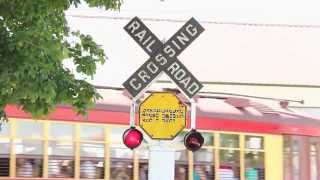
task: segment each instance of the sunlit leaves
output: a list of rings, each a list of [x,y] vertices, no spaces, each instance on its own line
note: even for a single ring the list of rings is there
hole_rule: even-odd
[[[79,5],[81,0],[0,0],[0,122],[7,119],[4,109],[7,104],[16,104],[26,111],[31,113],[35,117],[46,115],[53,110],[56,105],[61,104],[65,104],[72,105],[78,113],[85,114],[86,110],[98,99],[101,98],[92,85],[83,80],[76,79],[72,72],[63,66],[63,61],[73,61],[76,67],[77,72],[84,75],[92,76],[96,73],[96,64],[103,64],[106,58],[105,54],[99,45],[95,43],[91,36],[82,34],[79,32],[71,32],[66,20],[64,12],[71,6]],[[117,0],[86,0],[89,6],[103,7],[106,9],[119,9],[121,1]],[[68,41],[71,37],[78,39],[77,43]]]

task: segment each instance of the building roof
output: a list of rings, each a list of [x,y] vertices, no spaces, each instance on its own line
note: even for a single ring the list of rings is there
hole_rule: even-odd
[[[311,116],[302,112],[288,108],[288,104],[282,105],[282,104],[287,102],[265,100],[232,96],[221,95],[217,96],[218,95],[213,96],[201,94],[197,98],[197,116],[201,117],[214,118],[233,119],[251,121],[265,122],[290,123],[306,125],[306,121],[312,125],[316,125],[320,127],[320,119]],[[130,106],[132,102],[130,98],[126,96],[124,91],[118,90],[108,90],[104,89],[99,91],[104,98],[98,101],[95,108],[110,111],[129,112]],[[189,102],[181,95],[177,95],[186,103]],[[148,93],[140,99],[140,103],[146,97],[150,94]]]
[[[311,116],[288,108],[288,102],[256,99],[222,95],[214,96],[199,94],[196,100],[197,104],[196,121],[196,128],[204,130],[238,131],[243,132],[261,133],[282,134],[295,134],[315,136],[320,136],[320,119]],[[121,90],[101,89],[98,91],[104,98],[98,101],[95,106],[91,109],[86,117],[81,116],[76,114],[74,110],[68,106],[58,106],[54,112],[49,115],[46,119],[51,120],[71,121],[80,122],[100,123],[129,125],[131,99],[127,96],[125,92]],[[10,118],[29,118],[31,117],[16,106],[9,106],[5,109]],[[190,111],[187,117],[187,127],[190,128]],[[185,103],[188,104],[187,100],[178,93],[179,98]],[[140,99],[138,103],[148,96],[148,92],[146,95]],[[136,115],[136,124],[138,124],[138,118]]]

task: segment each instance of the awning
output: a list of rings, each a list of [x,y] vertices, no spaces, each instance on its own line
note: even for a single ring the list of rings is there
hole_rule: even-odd
[[[242,98],[229,96],[200,96],[197,101],[197,120],[196,124],[197,128],[204,130],[234,131],[260,133],[281,134],[294,134],[316,136],[320,136],[320,119],[295,111],[291,109],[287,108],[287,102],[270,101],[246,98]],[[48,120],[55,120],[81,122],[119,124],[129,126],[129,116],[131,100],[124,95],[123,91],[119,90],[99,90],[104,99],[97,102],[96,106],[90,110],[87,117],[79,116],[68,106],[58,106],[55,111],[46,118]],[[6,112],[10,118],[30,118],[30,115],[24,112],[14,105],[6,106]],[[190,127],[189,116],[187,117],[187,127]]]

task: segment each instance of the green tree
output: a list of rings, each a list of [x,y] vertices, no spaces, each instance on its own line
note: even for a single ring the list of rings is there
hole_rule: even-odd
[[[76,67],[78,73],[91,77],[95,74],[97,63],[104,64],[106,57],[104,51],[94,42],[91,36],[71,31],[66,20],[65,12],[71,5],[76,7],[80,4],[80,0],[0,0],[0,122],[7,120],[4,107],[9,104],[13,104],[17,105],[27,112],[31,113],[33,117],[40,117],[45,115],[52,111],[57,104],[63,104],[72,105],[77,112],[81,114],[85,114],[87,109],[98,99],[101,98],[93,86],[84,80],[76,79],[73,73],[62,65],[64,61],[73,61]],[[118,10],[121,4],[121,0],[83,0],[91,7],[101,7],[112,10]],[[70,43],[70,39],[77,40]]]

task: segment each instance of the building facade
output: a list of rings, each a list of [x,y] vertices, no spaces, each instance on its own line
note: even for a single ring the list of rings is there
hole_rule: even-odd
[[[213,98],[205,97],[197,99],[197,129],[203,134],[205,141],[203,148],[194,153],[186,150],[183,144],[183,138],[190,124],[188,119],[187,128],[172,141],[171,146],[176,150],[175,173],[175,180],[209,179],[224,180],[230,179],[247,180],[309,180],[316,180],[320,178],[318,170],[320,166],[320,144],[319,140],[320,132],[320,120],[293,111],[276,103],[278,106],[251,99],[221,96]],[[130,100],[123,95],[121,91],[107,90],[103,95],[105,100],[98,102],[86,117],[79,116],[68,106],[59,106],[48,118],[35,120],[15,106],[7,106],[6,111],[10,118],[9,122],[4,124],[0,135],[0,179],[57,179],[113,179],[144,180],[148,179],[148,139],[145,134],[146,139],[139,148],[132,150],[125,147],[122,142],[122,134],[129,126],[129,110]]]

